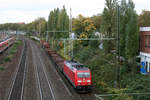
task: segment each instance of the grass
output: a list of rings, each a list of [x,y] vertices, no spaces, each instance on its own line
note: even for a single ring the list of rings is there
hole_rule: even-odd
[[[0,65],[0,71],[4,70],[4,67],[2,65],[7,62],[11,62],[14,55],[17,51],[18,46],[22,44],[22,41],[16,41],[9,50],[7,56],[1,60]]]
[[[15,54],[17,51],[18,46],[21,44],[21,41],[16,41],[10,49],[9,54]]]
[[[3,64],[5,62],[6,63],[7,62],[11,62],[11,58],[12,59],[14,55],[17,51],[18,46],[21,45],[22,42],[20,41],[16,41],[9,50],[8,55],[2,60],[1,64]]]
[[[0,66],[0,71],[4,70],[4,67]]]

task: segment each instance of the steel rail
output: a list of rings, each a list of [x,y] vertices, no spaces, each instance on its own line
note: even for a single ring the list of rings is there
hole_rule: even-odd
[[[54,68],[53,69],[53,70],[60,79],[68,93],[70,97],[71,97],[76,100],[82,100],[81,95],[80,95],[75,92],[75,94],[72,94],[71,90],[67,87],[69,86],[66,86],[65,82],[66,81],[67,81],[65,77],[60,71],[57,64],[56,64],[54,60],[50,57],[50,58],[52,61],[52,65],[56,67]],[[72,85],[67,83],[69,82],[66,82],[68,85]],[[59,74],[59,72],[60,72],[60,73]],[[72,86],[71,87],[72,89]]]
[[[37,79],[38,86],[40,94],[40,100],[43,100],[43,97],[41,88],[40,83],[39,76],[36,64],[35,63],[35,57],[33,51],[33,47],[31,45],[32,50],[32,54],[34,61],[33,60],[34,68],[35,72],[36,72],[35,76]]]
[[[10,100],[11,95],[13,90],[13,86],[14,87],[17,76],[17,74],[18,74],[21,63],[21,62],[23,58],[26,46],[25,41],[22,42],[24,42],[23,46],[24,44],[23,49],[21,53],[21,56],[19,62],[16,73],[15,74],[14,78],[12,78],[12,82],[13,80],[12,84],[9,94],[7,100]]]
[[[23,100],[24,86],[26,74],[25,69],[26,71],[26,64],[25,62],[25,67],[23,79],[22,88],[21,92],[21,96],[20,100]]]
[[[70,97],[71,96],[72,98],[72,95],[68,88],[64,82],[62,78],[58,73],[54,67],[53,70],[59,78],[62,83],[67,91]],[[42,58],[41,60],[43,61]],[[55,66],[54,64],[53,66]],[[41,54],[40,55],[41,57]]]
[[[26,75],[27,65],[27,63],[25,62],[25,66],[23,79],[22,90],[21,95],[21,99],[19,100],[23,100],[24,87]],[[28,61],[27,60],[27,56],[26,59],[25,61]],[[29,53],[28,51],[27,53]]]
[[[37,53],[39,58],[40,63],[41,61],[42,66],[41,66],[43,70],[45,76],[48,83],[49,88],[51,92],[53,99],[54,100],[56,100],[53,90],[51,85],[52,83],[48,80],[48,76],[47,76],[45,67],[43,66],[45,66],[42,61],[40,57],[39,53]],[[36,48],[35,50],[37,50]]]

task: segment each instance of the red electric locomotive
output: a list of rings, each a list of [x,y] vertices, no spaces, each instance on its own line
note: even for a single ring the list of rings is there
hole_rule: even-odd
[[[40,42],[43,48],[45,48],[45,49],[49,55],[50,55],[52,59],[55,63],[61,72],[63,72],[63,73],[67,78],[73,86],[73,87],[79,91],[87,92],[91,90],[92,88],[92,80],[91,73],[90,69],[89,69],[83,65],[75,61],[73,61],[73,58],[71,61],[67,61],[59,55],[55,52],[57,51],[51,50],[51,49],[48,43],[42,40]]]
[[[74,88],[78,89],[76,90],[81,90],[90,91],[92,87],[91,73],[90,69],[89,69],[83,65],[79,63],[78,63],[75,61],[64,61],[64,65],[63,72],[68,79],[70,81]]]

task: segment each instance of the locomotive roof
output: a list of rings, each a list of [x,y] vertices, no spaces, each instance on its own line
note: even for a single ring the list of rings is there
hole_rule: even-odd
[[[66,61],[69,63],[75,68],[78,70],[88,70],[88,68],[84,66],[84,65],[79,63],[75,61]]]

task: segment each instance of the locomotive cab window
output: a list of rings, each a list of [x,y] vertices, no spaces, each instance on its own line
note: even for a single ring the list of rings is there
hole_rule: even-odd
[[[70,63],[66,62],[66,65],[70,68],[72,68],[72,65]]]
[[[79,78],[88,77],[90,77],[90,73],[88,72],[78,72],[77,75]]]

